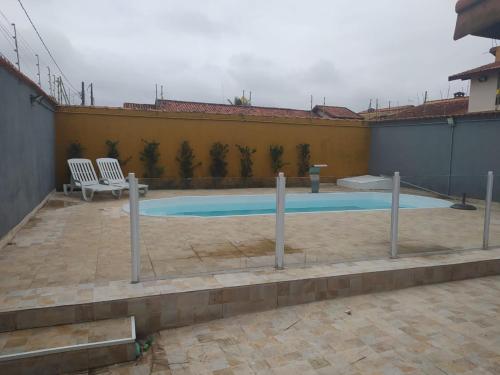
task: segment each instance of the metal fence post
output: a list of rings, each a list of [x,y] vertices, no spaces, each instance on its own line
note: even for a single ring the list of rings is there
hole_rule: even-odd
[[[392,199],[391,212],[391,258],[397,258],[398,254],[398,221],[399,209],[400,187],[400,176],[399,172],[395,172],[393,179]]]
[[[139,216],[139,198],[138,183],[134,173],[129,173],[128,177],[129,187],[129,196],[130,218],[131,246],[131,259],[132,263],[131,274],[131,283],[138,283],[140,276],[140,261]]]
[[[281,171],[276,179],[276,227],[275,250],[275,269],[284,269],[284,227],[285,205],[285,191],[286,179]]]
[[[488,249],[489,243],[489,231],[491,215],[491,210],[492,196],[494,176],[492,171],[489,171],[487,177],[487,184],[485,204],[484,230],[483,231],[483,249]]]

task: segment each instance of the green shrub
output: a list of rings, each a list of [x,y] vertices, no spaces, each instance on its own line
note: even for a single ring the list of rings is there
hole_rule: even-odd
[[[81,145],[79,141],[75,141],[71,142],[67,149],[67,159],[78,158],[82,158],[83,156],[84,147]]]
[[[164,167],[158,165],[160,157],[159,148],[160,143],[155,141],[147,141],[143,139],[144,146],[143,151],[140,152],[140,159],[144,164],[145,168],[145,172],[143,177],[148,178],[157,178],[161,176],[164,171]]]
[[[253,163],[252,156],[256,151],[256,149],[252,149],[247,146],[236,145],[240,153],[240,173],[241,177],[246,178],[252,177],[253,175]]]
[[[193,177],[194,173],[194,169],[200,166],[201,162],[195,163],[195,156],[193,150],[190,145],[188,141],[183,141],[177,155],[176,160],[179,164],[179,173],[182,178],[188,179]]]
[[[306,174],[308,173],[310,165],[310,144],[299,144],[297,145],[298,155],[298,175],[302,177],[307,175]]]
[[[227,173],[228,173],[227,168],[227,163],[226,159],[229,148],[228,144],[223,144],[219,142],[215,142],[212,146],[210,150],[210,156],[211,160],[210,171],[211,176],[215,178],[221,178],[226,177]]]
[[[122,160],[120,159],[120,155],[118,149],[118,147],[119,141],[115,141],[107,139],[105,143],[107,147],[107,157],[117,159],[120,165],[122,166],[126,165],[131,158],[131,157],[126,158],[128,159]]]
[[[277,174],[284,166],[288,164],[283,162],[284,147],[281,145],[271,145],[270,147],[271,167],[274,174]]]

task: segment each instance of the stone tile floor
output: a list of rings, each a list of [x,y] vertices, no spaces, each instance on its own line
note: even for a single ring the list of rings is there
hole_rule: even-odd
[[[500,374],[500,276],[483,278],[324,301],[235,317],[178,329],[161,331],[156,336],[152,350],[137,362],[91,370],[88,374],[108,374],[133,375],[146,374],[199,375],[280,374],[291,375],[325,374],[444,375],[460,374],[469,375],[489,375]]]
[[[121,200],[114,200],[106,194],[96,195],[94,203],[82,202],[77,191],[70,198],[58,193],[20,230],[12,241],[0,251],[0,292],[84,284],[105,285],[111,281],[128,280],[130,275],[129,217],[121,208],[127,202],[127,193]],[[205,218],[167,218],[141,217],[141,278],[147,280],[258,267],[271,267],[274,263],[274,216],[255,216],[251,217]],[[379,258],[388,258],[390,211],[368,211],[286,215],[286,262],[288,266]],[[441,250],[477,248],[481,247],[484,210],[480,208],[476,211],[462,211],[447,209],[402,210],[400,214],[400,250],[402,254]],[[274,189],[258,189],[151,191],[146,199],[183,195],[218,194],[251,194],[274,193]],[[492,216],[491,235],[493,246],[500,245],[500,205],[496,205]],[[337,191],[336,185],[324,185],[321,191]],[[289,192],[308,192],[303,188],[290,188]]]
[[[14,354],[45,349],[57,348],[128,338],[132,337],[131,325],[130,318],[119,318],[102,321],[38,328],[22,330],[0,333],[0,355]]]
[[[403,257],[395,259],[386,258],[382,259],[330,264],[318,264],[306,267],[287,267],[283,270],[278,271],[271,267],[263,269],[204,275],[193,277],[183,277],[146,281],[134,284],[127,280],[110,281],[106,283],[94,283],[25,289],[17,289],[0,292],[0,312],[94,303],[143,297],[199,291],[262,284],[333,277],[394,270],[407,270],[470,263],[483,263],[500,259],[500,248],[485,250],[475,250],[442,254],[428,254],[421,256]],[[34,317],[28,314],[25,323],[29,323]]]

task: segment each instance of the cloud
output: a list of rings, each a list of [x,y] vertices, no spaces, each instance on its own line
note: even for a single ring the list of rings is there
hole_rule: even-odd
[[[163,0],[106,2],[95,0],[72,2],[24,0],[25,5],[60,65],[75,87],[79,88],[81,81],[94,82],[97,104],[119,106],[125,101],[153,103],[155,83],[163,85],[167,98],[187,100],[223,102],[245,90],[252,91],[254,105],[308,108],[311,94],[316,104],[322,103],[324,96],[328,104],[347,106],[357,110],[365,109],[370,99],[378,98],[382,106],[391,103],[406,104],[426,90],[433,99],[462,88],[463,82],[448,83],[447,76],[463,70],[491,62],[493,58],[486,53],[490,44],[489,40],[471,37],[455,42],[452,37],[456,16],[454,10],[455,0],[424,0],[418,1],[384,0],[354,3],[337,0],[318,0],[307,2],[296,0],[272,0],[264,2],[239,2],[232,0],[206,0],[202,2]],[[56,70],[15,0],[2,0],[2,11],[17,25],[19,32],[41,58],[42,78],[48,64],[52,72]],[[22,69],[32,78],[37,77],[33,50],[21,46]],[[16,58],[6,38],[0,34],[0,51],[12,60]],[[11,26],[0,17],[0,21],[9,31]]]
[[[195,10],[183,10],[176,12],[168,12],[160,16],[157,21],[158,23],[164,30],[192,36],[204,38],[205,37],[218,37],[230,34],[234,34],[238,31],[229,24],[225,23],[213,19],[207,15]]]

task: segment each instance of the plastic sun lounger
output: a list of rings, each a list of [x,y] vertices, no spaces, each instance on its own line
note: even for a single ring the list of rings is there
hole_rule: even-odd
[[[96,160],[100,173],[102,179],[107,183],[114,186],[118,186],[124,189],[129,189],[129,182],[125,179],[123,174],[119,163],[117,159],[111,158],[100,158]],[[148,191],[148,185],[142,184],[138,184],[138,189],[141,194],[146,195]]]
[[[118,186],[101,183],[98,179],[91,161],[88,159],[68,159],[67,162],[71,172],[72,181],[69,187],[71,192],[76,187],[80,188],[82,192],[82,196],[85,201],[91,201],[95,192],[111,192],[116,199],[120,198],[123,188]],[[68,195],[68,186],[66,183],[63,187],[65,195]]]

